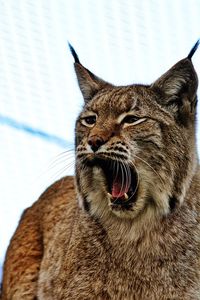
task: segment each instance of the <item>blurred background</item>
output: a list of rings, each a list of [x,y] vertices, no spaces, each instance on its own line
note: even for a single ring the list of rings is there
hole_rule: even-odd
[[[68,40],[74,46],[83,65],[102,78],[114,84],[150,83],[158,78],[164,72],[179,60],[185,57],[200,36],[200,0],[194,0],[88,0],[0,0],[0,167],[0,265],[2,265],[6,248],[15,229],[23,209],[31,205],[45,189],[49,185],[66,174],[73,174],[74,158],[73,152],[74,130],[74,123],[77,115],[81,109],[83,102],[76,80],[73,68],[73,59],[67,46]],[[193,62],[197,72],[200,77],[200,50],[194,55]],[[199,150],[198,132],[200,128],[198,124],[197,137]]]

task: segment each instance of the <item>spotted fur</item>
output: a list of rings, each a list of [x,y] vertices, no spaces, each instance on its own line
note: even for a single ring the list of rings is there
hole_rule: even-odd
[[[198,46],[197,42],[186,58],[180,61],[153,83],[149,85],[114,86],[97,77],[82,65],[74,49],[70,46],[71,52],[75,59],[75,69],[78,81],[85,103],[76,123],[75,136],[76,172],[74,189],[74,178],[67,177],[52,185],[33,206],[25,211],[9,246],[4,266],[3,291],[3,300],[12,299],[58,299],[169,300],[200,300],[200,173],[197,156],[195,134],[197,93],[198,80],[191,59]],[[119,196],[114,197],[120,186]]]

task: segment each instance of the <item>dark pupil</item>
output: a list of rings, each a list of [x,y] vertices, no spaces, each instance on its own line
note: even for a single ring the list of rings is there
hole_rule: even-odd
[[[87,124],[94,124],[96,121],[96,117],[94,116],[89,116],[91,117],[86,117],[85,120]]]
[[[123,121],[125,123],[133,123],[137,121],[139,119],[137,117],[133,116],[126,116]]]

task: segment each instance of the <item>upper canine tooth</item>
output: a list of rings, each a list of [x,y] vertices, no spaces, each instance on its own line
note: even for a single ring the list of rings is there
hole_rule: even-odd
[[[126,192],[124,195],[124,196],[127,201],[129,197],[128,196]]]
[[[112,198],[112,195],[109,193],[106,194],[110,197],[108,198]]]

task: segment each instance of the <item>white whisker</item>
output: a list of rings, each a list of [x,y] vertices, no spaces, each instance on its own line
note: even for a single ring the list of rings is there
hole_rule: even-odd
[[[137,176],[137,183],[135,189],[132,194],[130,198],[128,199],[130,199],[134,196],[138,189],[140,181],[140,177],[139,172],[137,168],[134,163],[131,163],[131,164],[134,168],[135,172]]]
[[[165,184],[162,178],[158,172],[148,163],[144,160],[138,156],[136,155],[134,155],[134,156],[148,166],[156,175],[160,180],[163,185],[164,187],[165,185]]]
[[[50,178],[51,180],[55,180],[62,175],[63,175],[63,173],[67,171],[71,171],[72,169],[73,166],[74,168],[74,160],[65,165],[60,169],[53,174]]]

